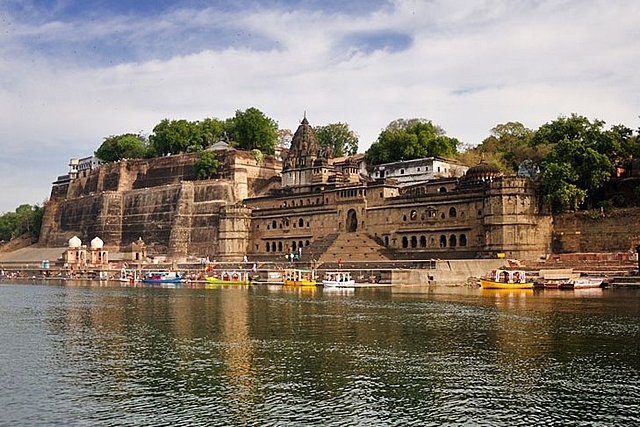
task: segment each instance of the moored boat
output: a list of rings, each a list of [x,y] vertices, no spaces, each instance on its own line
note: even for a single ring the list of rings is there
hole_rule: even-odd
[[[580,289],[599,288],[603,286],[604,278],[588,277],[580,277],[573,280],[569,283],[563,285],[560,289]]]
[[[184,282],[185,280],[179,272],[173,271],[150,271],[145,273],[141,279],[142,283],[151,284],[176,284]]]
[[[250,277],[248,272],[244,271],[224,271],[218,276],[209,276],[205,278],[207,285],[251,285],[252,281]]]
[[[484,289],[529,289],[533,288],[533,281],[528,279],[524,270],[514,269],[497,269],[492,271],[485,276],[480,278],[480,286]]]
[[[283,285],[288,286],[316,286],[317,284],[316,274],[315,270],[301,269],[286,269],[283,274]]]
[[[327,271],[321,284],[325,287],[353,287],[355,284],[355,280],[351,276],[350,272],[346,271]]]

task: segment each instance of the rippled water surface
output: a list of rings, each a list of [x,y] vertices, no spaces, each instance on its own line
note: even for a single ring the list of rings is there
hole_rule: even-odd
[[[483,291],[474,288],[360,289],[350,292],[253,287],[207,289],[185,288],[174,289],[108,286],[0,283],[0,425],[150,425],[344,426],[541,425],[640,425],[640,290],[542,291]]]

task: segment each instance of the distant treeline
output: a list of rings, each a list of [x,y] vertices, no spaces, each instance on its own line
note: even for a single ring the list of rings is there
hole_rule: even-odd
[[[37,205],[31,205],[25,204],[20,206],[13,212],[6,213],[0,216],[0,243],[8,242],[14,238],[27,235],[35,239],[39,237],[44,212],[44,208]]]

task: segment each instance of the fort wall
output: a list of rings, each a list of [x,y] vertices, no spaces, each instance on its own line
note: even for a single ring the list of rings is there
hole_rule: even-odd
[[[616,252],[635,251],[636,246],[640,244],[640,208],[621,208],[601,213],[594,211],[561,214],[554,216],[553,252],[559,254],[581,252]]]

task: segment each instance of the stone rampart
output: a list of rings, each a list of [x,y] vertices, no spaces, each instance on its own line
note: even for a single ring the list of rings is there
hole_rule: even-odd
[[[601,214],[597,211],[569,213],[554,216],[554,226],[553,253],[595,252],[623,252],[635,249],[640,242],[640,208],[622,208],[609,211]]]

